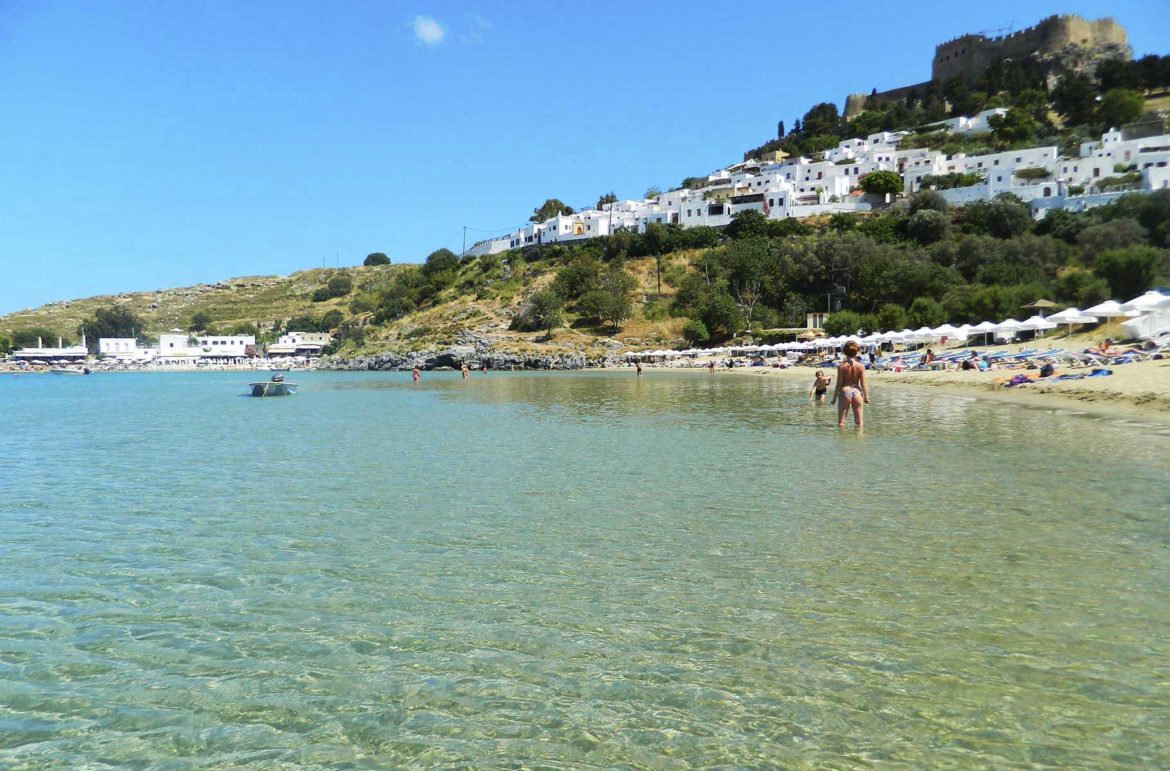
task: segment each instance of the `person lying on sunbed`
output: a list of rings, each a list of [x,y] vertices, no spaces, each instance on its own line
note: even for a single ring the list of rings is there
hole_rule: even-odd
[[[1122,349],[1114,347],[1114,340],[1108,337],[1096,346],[1086,352],[1105,357],[1114,357],[1122,355],[1127,352]]]

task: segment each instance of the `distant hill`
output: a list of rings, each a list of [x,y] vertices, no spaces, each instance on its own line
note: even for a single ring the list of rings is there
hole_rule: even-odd
[[[469,261],[460,267],[457,283],[416,309],[394,319],[375,319],[374,311],[364,309],[405,274],[418,274],[418,264],[304,270],[288,276],[253,276],[233,278],[212,284],[74,299],[0,316],[0,336],[12,340],[36,330],[55,344],[58,336],[77,343],[81,325],[101,308],[120,307],[128,309],[144,323],[138,337],[151,340],[172,329],[191,330],[192,320],[201,314],[211,319],[207,330],[225,335],[252,326],[260,340],[273,340],[292,323],[318,322],[332,312],[343,321],[329,329],[339,338],[339,353],[353,356],[388,351],[410,351],[454,345],[472,338],[491,341],[494,348],[511,352],[574,351],[600,354],[624,344],[666,345],[677,340],[683,319],[648,321],[640,317],[626,322],[615,340],[608,328],[574,324],[558,329],[549,341],[543,333],[508,329],[524,297],[552,282],[555,266],[535,259],[493,279],[478,280],[483,274],[479,261]],[[626,268],[638,278],[637,302],[639,317],[645,290],[654,286],[654,260],[629,260]],[[339,275],[350,278],[353,289],[343,296],[316,302],[311,297]],[[668,299],[675,291],[666,284],[662,295]]]

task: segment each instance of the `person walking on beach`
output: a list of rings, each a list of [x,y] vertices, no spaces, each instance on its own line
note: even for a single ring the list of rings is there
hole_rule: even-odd
[[[855,341],[849,341],[844,345],[845,362],[839,365],[837,373],[837,384],[831,403],[837,403],[839,398],[838,411],[838,427],[844,427],[847,411],[852,405],[856,427],[861,427],[863,423],[863,404],[869,404],[868,390],[866,382],[864,365],[858,360],[859,346]]]
[[[415,365],[412,369],[412,381],[417,384],[420,381],[421,375],[419,368]]]
[[[810,390],[809,401],[813,401],[815,396],[816,403],[823,403],[827,392],[827,388],[831,385],[832,379],[825,376],[823,371],[818,369],[815,376],[814,384]]]

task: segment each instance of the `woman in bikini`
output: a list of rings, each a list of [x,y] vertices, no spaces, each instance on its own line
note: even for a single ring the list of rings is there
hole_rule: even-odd
[[[863,404],[869,404],[868,390],[865,379],[865,368],[857,359],[859,352],[859,345],[853,341],[848,341],[843,348],[847,360],[840,365],[837,371],[837,384],[831,403],[837,403],[840,398],[838,409],[838,427],[844,427],[846,415],[851,405],[853,409],[855,424],[859,427],[863,426]]]

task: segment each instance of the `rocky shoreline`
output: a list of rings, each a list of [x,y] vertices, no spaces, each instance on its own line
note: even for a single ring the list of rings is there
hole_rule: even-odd
[[[492,370],[577,370],[617,366],[622,361],[612,355],[588,355],[580,352],[538,353],[525,354],[503,351],[493,351],[486,347],[472,346],[455,346],[440,350],[427,350],[407,353],[387,352],[352,358],[329,356],[320,358],[317,368],[321,370],[352,371],[403,371],[417,367],[422,370],[458,369],[465,363],[474,370],[484,366]]]

